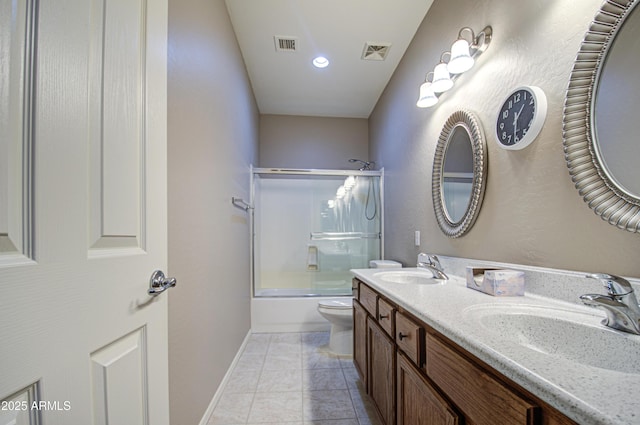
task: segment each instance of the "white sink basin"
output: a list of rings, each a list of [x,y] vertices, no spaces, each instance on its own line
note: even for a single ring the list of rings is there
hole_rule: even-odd
[[[463,318],[474,326],[480,327],[482,331],[491,333],[527,349],[556,358],[592,367],[625,373],[640,374],[640,363],[637,358],[640,351],[640,337],[613,330],[599,323],[603,317],[581,312],[549,307],[530,306],[513,304],[495,304],[491,305],[475,306],[463,310]]]
[[[378,272],[373,274],[373,278],[379,279],[385,282],[398,283],[423,284],[442,284],[444,280],[435,279],[430,271],[417,268],[411,268],[411,269],[387,271]]]

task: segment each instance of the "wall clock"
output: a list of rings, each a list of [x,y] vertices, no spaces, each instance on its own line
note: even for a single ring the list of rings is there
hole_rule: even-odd
[[[515,150],[523,149],[533,142],[538,135],[542,128],[546,117],[547,109],[547,103],[545,94],[539,87],[531,86],[524,86],[516,89],[507,97],[502,106],[496,121],[496,134],[498,145],[504,149]]]

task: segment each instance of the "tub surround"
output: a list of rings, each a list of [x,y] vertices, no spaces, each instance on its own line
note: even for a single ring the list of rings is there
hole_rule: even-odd
[[[253,333],[276,332],[309,332],[330,331],[330,323],[318,313],[317,306],[319,301],[336,299],[336,297],[308,297],[301,296],[297,297],[279,297],[251,298],[251,329]],[[351,297],[345,296],[345,300]]]
[[[625,373],[587,366],[525,348],[494,332],[480,331],[481,327],[470,322],[469,307],[479,308],[506,305],[557,309],[560,315],[567,310],[581,315],[596,327],[604,316],[602,311],[581,305],[578,296],[587,293],[604,293],[600,285],[584,277],[582,273],[440,256],[440,260],[451,279],[441,284],[427,285],[383,282],[373,275],[381,270],[369,269],[352,270],[354,275],[419,319],[530,392],[580,424],[625,425],[637,424],[640,417],[640,401],[631,394],[640,386],[640,374]],[[464,276],[467,266],[501,267],[525,271],[526,292],[523,297],[495,297],[467,288]],[[585,350],[603,352],[609,349],[600,340],[584,341]],[[622,358],[614,352],[612,362],[637,363],[637,358]],[[640,336],[620,333],[619,338],[629,338],[631,343],[640,343]],[[571,335],[559,334],[558,339],[571,338]],[[640,282],[632,280],[637,291]]]

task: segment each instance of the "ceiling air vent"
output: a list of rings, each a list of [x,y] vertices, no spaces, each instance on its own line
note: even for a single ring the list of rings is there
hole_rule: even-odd
[[[362,57],[363,60],[384,61],[391,47],[391,43],[376,43],[366,42],[364,46]]]
[[[276,51],[293,52],[297,51],[298,41],[297,37],[279,36],[274,36],[275,47]]]

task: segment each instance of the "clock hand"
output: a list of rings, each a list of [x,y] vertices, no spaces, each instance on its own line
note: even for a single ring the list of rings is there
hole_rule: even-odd
[[[525,105],[523,104],[518,112],[514,116],[514,122],[519,118],[522,112]]]
[[[518,112],[514,114],[514,119],[513,123],[514,131],[513,129],[514,135],[514,139],[517,140],[517,122],[522,112],[525,105],[523,104]]]

